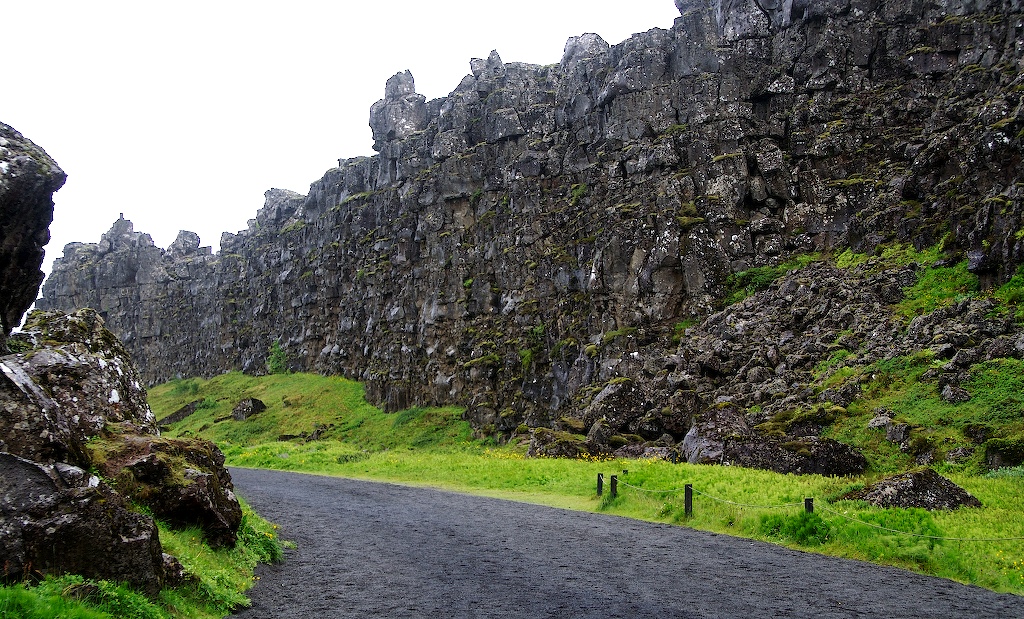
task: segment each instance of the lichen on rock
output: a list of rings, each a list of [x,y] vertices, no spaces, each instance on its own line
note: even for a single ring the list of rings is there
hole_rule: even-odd
[[[210,442],[197,439],[161,439],[138,372],[123,346],[93,310],[85,309],[69,314],[53,311],[32,313],[16,337],[19,352],[0,356],[0,495],[0,553],[4,558],[2,577],[4,581],[49,574],[74,573],[90,577],[126,581],[151,594],[181,576],[165,573],[165,565],[175,569],[176,561],[165,559],[153,518],[135,511],[132,505],[142,505],[173,526],[200,526],[213,547],[233,546],[242,515],[221,452]],[[99,471],[103,481],[86,471]]]
[[[950,510],[962,507],[981,507],[981,502],[968,492],[929,468],[925,468],[884,478],[861,489],[847,494],[842,498],[856,500],[863,500],[877,507],[920,508],[931,510]]]

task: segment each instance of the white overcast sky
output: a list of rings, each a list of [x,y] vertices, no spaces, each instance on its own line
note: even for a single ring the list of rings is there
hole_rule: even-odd
[[[595,31],[612,45],[649,28],[670,28],[678,12],[671,0],[523,0],[500,2],[457,0],[381,0],[377,2],[179,0],[172,2],[152,0],[0,0],[0,118],[47,151],[68,174],[68,182],[55,196],[55,211],[44,271],[71,241],[96,242],[122,212],[162,248],[172,242],[181,228],[198,232],[204,245],[218,246],[221,232],[242,230],[263,204],[263,192],[273,187],[303,192],[340,158],[373,154],[368,119],[370,106],[383,96],[385,81],[398,71],[412,70],[418,91],[430,99],[448,95],[469,71],[469,60],[496,49],[505,62],[557,63],[568,37]]]

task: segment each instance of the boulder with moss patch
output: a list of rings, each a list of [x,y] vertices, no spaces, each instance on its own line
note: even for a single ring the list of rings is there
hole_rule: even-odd
[[[732,402],[724,402],[709,408],[697,418],[681,444],[682,452],[690,463],[737,465],[786,473],[834,475],[853,475],[863,472],[867,464],[865,456],[854,447],[831,439],[814,436],[794,436],[776,432],[767,434],[752,426],[747,414]]]
[[[921,508],[932,510],[942,509],[950,510],[962,507],[981,507],[981,503],[977,498],[933,470],[929,468],[890,476],[844,496],[843,499],[853,499],[864,500],[878,507]]]
[[[212,442],[198,439],[129,435],[115,435],[91,443],[89,448],[98,469],[107,478],[112,480],[117,490],[130,499],[151,509],[154,516],[174,526],[200,526],[208,543],[215,548],[234,546],[242,515],[229,473],[224,467],[224,456]]]
[[[167,578],[178,579],[180,575],[163,573],[165,564],[180,572],[162,553],[152,517],[131,510],[130,505],[143,505],[173,526],[201,526],[212,547],[233,546],[242,515],[221,453],[211,442],[195,439],[164,439],[159,436],[139,375],[121,342],[106,329],[95,311],[86,309],[69,314],[58,312],[33,312],[22,332],[15,335],[19,352],[0,357],[0,450],[4,458],[5,497],[25,498],[4,503],[0,532],[5,578],[19,578],[29,573],[79,573],[90,577],[125,580],[148,592],[156,592]],[[96,468],[109,483],[83,473]]]
[[[0,454],[0,581],[14,581],[53,574],[75,573],[90,578],[124,581],[150,594],[155,594],[165,581],[163,555],[156,526],[150,517],[131,511],[126,501],[109,486],[75,466],[40,464],[8,453]]]
[[[528,452],[528,456],[541,457],[576,458],[589,454],[590,451],[585,437],[567,432],[542,428],[537,428],[532,432]]]

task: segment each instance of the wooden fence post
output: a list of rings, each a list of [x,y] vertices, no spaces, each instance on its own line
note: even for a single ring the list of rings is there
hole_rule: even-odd
[[[602,496],[603,490],[603,473],[597,473],[597,496]]]
[[[610,479],[610,494],[612,499],[617,498],[617,485],[618,479],[616,475],[612,475]]]
[[[804,500],[805,513],[813,513],[814,509],[813,504],[813,498],[809,497]]]
[[[693,493],[692,484],[685,484],[684,489],[684,513],[686,518],[692,517],[692,501]]]

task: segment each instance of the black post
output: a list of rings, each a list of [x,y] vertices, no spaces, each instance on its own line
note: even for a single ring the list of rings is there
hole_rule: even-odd
[[[809,497],[804,499],[805,513],[813,513],[814,509],[813,504],[813,498]]]
[[[597,473],[597,496],[601,496],[603,492],[603,473]]]
[[[617,497],[617,485],[618,479],[616,475],[612,475],[610,479],[610,494],[613,499]]]
[[[692,501],[693,493],[692,484],[685,484],[684,489],[684,513],[687,518],[692,517]]]

